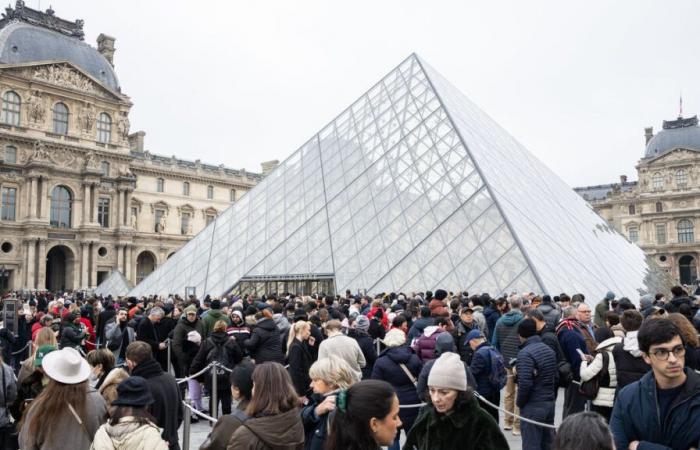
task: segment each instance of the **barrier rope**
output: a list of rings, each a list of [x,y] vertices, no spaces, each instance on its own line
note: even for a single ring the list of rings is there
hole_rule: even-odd
[[[217,364],[214,362],[208,365],[198,372],[192,375],[183,378],[177,379],[176,380],[178,384],[182,384],[180,383],[186,382],[191,379],[197,378],[205,373],[214,366]]]
[[[15,352],[10,353],[13,355],[16,355],[21,353],[25,351],[32,343],[31,339],[30,341],[27,342],[23,348]]]
[[[201,412],[197,410],[190,405],[183,401],[183,405],[189,409],[190,411],[196,415],[201,417],[208,421],[215,422],[218,420]]]

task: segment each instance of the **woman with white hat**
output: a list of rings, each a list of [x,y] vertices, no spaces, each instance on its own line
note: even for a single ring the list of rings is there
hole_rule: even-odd
[[[107,411],[106,403],[100,394],[89,386],[90,366],[77,350],[69,347],[49,353],[43,358],[42,367],[49,380],[47,386],[33,402],[24,416],[20,426],[19,443],[22,450],[88,450],[97,430],[104,421]]]

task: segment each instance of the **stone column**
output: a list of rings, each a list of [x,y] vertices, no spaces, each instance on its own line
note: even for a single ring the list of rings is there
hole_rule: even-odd
[[[42,221],[46,221],[48,222],[50,214],[50,202],[48,198],[49,194],[48,190],[49,186],[49,178],[43,178],[41,187],[39,204],[40,210],[39,217]]]
[[[125,226],[129,226],[131,225],[130,220],[131,213],[130,208],[131,200],[133,191],[131,189],[127,189],[125,192],[124,197],[124,212],[123,210],[124,218],[124,222],[123,222]]]
[[[35,289],[35,277],[36,257],[35,251],[36,243],[35,239],[29,239],[27,242],[27,280],[26,287],[29,289]]]
[[[125,271],[124,275],[126,276],[128,280],[135,284],[135,278],[132,272],[132,250],[131,245],[127,244],[124,246],[125,254]]]
[[[91,224],[95,222],[94,212],[95,210],[95,187],[92,183],[89,188],[88,216],[88,220]]]
[[[46,260],[47,256],[46,249],[47,239],[39,239],[39,248],[37,256],[38,266],[38,272],[37,289],[43,290],[46,289]]]
[[[123,225],[123,221],[122,219],[123,215],[122,210],[123,212],[123,192],[120,188],[117,191],[117,208],[116,221],[115,225],[118,229],[119,228]]]
[[[117,270],[123,274],[125,274],[124,271],[123,263],[124,255],[123,246],[120,244],[116,246],[117,252]]]
[[[28,203],[29,209],[29,218],[32,219],[36,217],[36,213],[37,207],[36,203],[37,201],[37,177],[30,177],[30,199]]]
[[[91,258],[91,264],[90,287],[97,287],[97,267],[98,253],[99,244],[94,241],[91,245],[91,250],[90,254]]]
[[[85,242],[81,242],[81,278],[80,285],[84,289],[88,288],[88,264],[89,244]]]
[[[86,182],[83,186],[83,213],[82,224],[87,225],[89,221],[89,197],[88,193],[89,189],[89,186]],[[81,280],[81,283],[84,283],[84,280]]]

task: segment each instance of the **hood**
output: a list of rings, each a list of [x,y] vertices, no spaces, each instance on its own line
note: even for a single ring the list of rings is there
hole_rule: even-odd
[[[214,321],[219,320],[226,320],[226,317],[224,313],[220,310],[216,309],[217,310],[211,309],[207,312],[207,317],[211,317]]]
[[[424,330],[427,326],[431,325],[434,321],[432,318],[423,317],[419,318],[413,323],[413,327],[414,327],[419,330]]]
[[[223,345],[227,343],[230,338],[227,332],[223,331],[216,331],[218,332],[213,332],[210,336],[213,342],[217,345]]]
[[[257,327],[261,328],[268,331],[276,331],[278,330],[277,326],[273,320],[265,318],[261,320],[257,323]]]
[[[409,347],[403,346],[393,347],[386,350],[384,354],[396,364],[406,364],[410,359],[413,354],[414,354]]]
[[[642,353],[639,348],[639,345],[637,337],[638,331],[630,331],[625,335],[623,342],[623,350],[628,352],[635,357],[641,357]]]
[[[606,339],[597,345],[596,350],[598,351],[611,347],[621,342],[622,342],[622,338],[617,336]]]
[[[252,418],[245,422],[245,426],[249,428],[254,434],[268,446],[277,449],[294,449],[299,445],[304,443],[304,429],[301,422],[301,417],[299,409],[295,408],[282,414]]]
[[[273,320],[277,327],[280,331],[285,331],[291,327],[291,326],[289,322],[286,317],[282,314],[278,313],[273,315]]]
[[[521,310],[512,310],[502,316],[500,320],[502,320],[504,325],[508,326],[512,326],[518,323],[523,317]]]
[[[555,309],[551,304],[547,303],[542,303],[536,308],[539,310],[545,315],[549,313],[553,310]]]
[[[104,425],[105,431],[111,440],[114,447],[117,448],[137,448],[143,439],[143,433],[136,432],[142,425],[134,421],[132,417],[124,417],[116,425],[111,425],[108,423]],[[161,431],[156,425],[150,424],[155,430]]]
[[[440,330],[440,328],[438,326],[434,325],[429,325],[431,326],[427,326],[424,330],[424,335],[427,337],[429,337]]]

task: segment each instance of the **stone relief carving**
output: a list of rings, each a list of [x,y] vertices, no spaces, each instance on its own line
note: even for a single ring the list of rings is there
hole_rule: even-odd
[[[130,124],[127,112],[121,112],[120,114],[121,116],[118,121],[117,124],[119,135],[121,137],[124,139],[128,139]]]
[[[29,158],[29,162],[51,162],[50,156],[46,150],[45,144],[41,141],[36,141],[33,146],[33,153]]]
[[[100,168],[100,164],[94,152],[90,151],[91,152],[88,152],[85,158],[84,168],[87,169],[99,170]]]
[[[27,111],[28,117],[31,122],[39,124],[43,123],[46,115],[46,108],[45,103],[40,92],[38,91],[34,91],[29,93],[26,101],[27,107]]]
[[[94,105],[90,104],[85,105],[87,106],[82,107],[79,116],[79,121],[80,127],[83,132],[87,134],[91,134],[96,118],[96,113]]]
[[[53,151],[50,156],[52,161],[58,166],[68,168],[66,167],[75,168],[77,165],[77,159],[73,152],[67,151]]]
[[[50,65],[34,68],[30,76],[34,79],[43,81],[63,87],[70,88],[93,94],[98,93],[93,82],[88,78],[80,73],[64,65]]]

